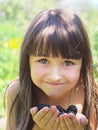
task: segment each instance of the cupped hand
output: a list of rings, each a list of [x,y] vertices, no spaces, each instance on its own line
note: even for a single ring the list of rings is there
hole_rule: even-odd
[[[48,130],[52,129],[53,130],[57,130],[59,123],[58,117],[59,119],[58,114],[59,116],[59,112],[56,107],[57,106],[51,106],[50,108],[46,107],[42,108],[39,112],[38,109],[39,108],[35,107],[30,109],[31,115],[32,113],[32,117],[34,121],[40,128],[44,130]]]
[[[84,128],[87,123],[88,122],[86,117],[82,114],[79,114],[75,116],[75,115],[71,113],[69,114],[64,113],[64,114],[59,117],[60,121],[59,125],[58,130],[84,130]]]
[[[38,108],[36,107],[31,108],[30,111],[32,115],[32,117],[35,123],[39,128],[41,130],[51,130],[49,129],[56,130],[84,130],[85,125],[87,125],[88,121],[86,117],[87,116],[82,115],[84,114],[78,113],[77,112],[76,117],[74,114],[70,113],[71,114],[66,114],[66,113],[59,116],[59,112],[56,107],[57,106],[51,106],[50,108],[46,107],[45,107],[39,111],[38,112]]]

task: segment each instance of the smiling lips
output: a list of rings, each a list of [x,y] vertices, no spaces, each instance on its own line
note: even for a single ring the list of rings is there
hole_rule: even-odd
[[[54,85],[62,85],[66,83],[62,83],[50,82],[46,82],[47,84]]]

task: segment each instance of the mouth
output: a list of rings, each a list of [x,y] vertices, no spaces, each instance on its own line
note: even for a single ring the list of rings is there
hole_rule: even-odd
[[[52,82],[44,82],[50,85],[56,85],[57,86],[58,85],[62,85],[66,83],[62,83]]]

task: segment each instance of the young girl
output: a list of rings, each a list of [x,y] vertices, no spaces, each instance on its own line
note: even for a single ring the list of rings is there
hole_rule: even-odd
[[[93,75],[93,70],[92,57],[89,39],[86,31],[79,17],[75,14],[62,8],[56,9],[48,9],[43,11],[38,14],[32,22],[28,29],[26,34],[21,48],[20,61],[20,66],[19,79],[14,80],[9,86],[7,94],[7,123],[6,130],[52,130],[50,129],[57,130],[97,130],[98,120],[98,87],[94,80]],[[75,105],[78,110],[76,117],[73,113],[67,114],[65,113],[59,116],[59,112],[56,106],[60,106],[67,110],[69,105]],[[44,103],[51,104],[51,108],[45,107],[38,111],[38,105]],[[87,124],[86,116],[88,120]]]

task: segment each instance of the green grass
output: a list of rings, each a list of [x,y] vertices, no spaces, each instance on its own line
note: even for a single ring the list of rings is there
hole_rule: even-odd
[[[10,45],[10,40],[14,39],[17,38],[15,39],[22,37],[22,32],[21,34],[19,28],[16,27],[13,22],[3,22],[5,23],[0,23],[0,39],[1,37],[0,42],[0,116],[4,116],[5,115],[5,111],[3,105],[3,99],[5,90],[7,86],[11,80],[18,76],[19,60],[18,62],[19,58],[19,48],[12,48],[11,43]],[[15,44],[17,44],[16,42]]]

